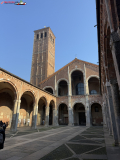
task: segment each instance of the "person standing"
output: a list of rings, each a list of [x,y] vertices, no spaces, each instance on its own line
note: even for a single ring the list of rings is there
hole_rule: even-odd
[[[6,125],[7,124],[3,123],[3,128],[5,132],[6,126]]]

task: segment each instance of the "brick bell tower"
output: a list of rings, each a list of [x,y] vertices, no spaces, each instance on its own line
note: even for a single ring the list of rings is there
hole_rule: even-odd
[[[35,30],[34,32],[34,36],[33,53],[32,59],[31,74],[30,83],[39,87],[39,83],[55,72],[55,37],[50,27],[49,27],[38,30]]]

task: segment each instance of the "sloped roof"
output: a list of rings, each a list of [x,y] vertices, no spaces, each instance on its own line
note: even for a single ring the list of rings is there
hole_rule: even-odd
[[[82,62],[86,64],[91,65],[95,67],[100,67],[98,65],[88,62],[80,60],[76,58],[75,59],[60,69],[51,75],[41,82],[38,84],[41,84],[48,80],[49,79],[53,76],[55,75],[62,70],[71,64],[76,61]]]

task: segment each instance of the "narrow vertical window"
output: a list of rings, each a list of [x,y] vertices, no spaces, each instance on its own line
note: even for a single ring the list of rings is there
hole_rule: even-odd
[[[43,38],[43,33],[41,33],[41,38]]]
[[[47,32],[45,32],[45,37],[47,37]]]
[[[39,34],[37,34],[37,39],[39,39]]]
[[[54,40],[53,38],[53,42],[54,44]]]

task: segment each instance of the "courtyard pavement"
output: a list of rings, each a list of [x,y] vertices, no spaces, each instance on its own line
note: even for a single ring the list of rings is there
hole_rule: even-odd
[[[108,135],[108,131],[107,130],[102,128],[103,127],[90,127],[90,128],[83,126],[76,126],[72,127],[68,126],[60,127],[54,127],[50,126],[52,127],[40,127],[36,130],[32,130],[28,127],[18,128],[18,131],[15,133],[13,133],[8,130],[6,132],[6,138],[5,145],[3,150],[0,150],[0,160],[20,160],[18,159],[25,160],[120,160],[120,147],[114,147],[113,144],[113,137]]]

